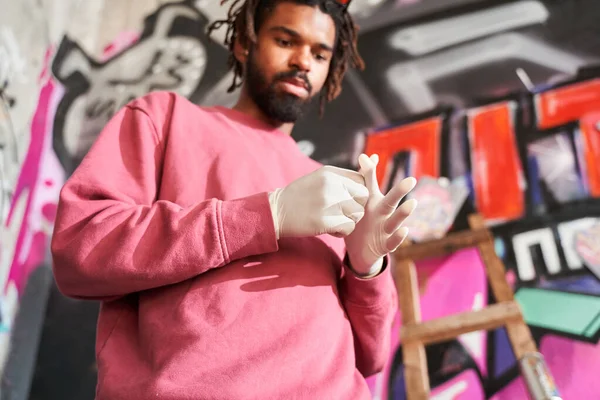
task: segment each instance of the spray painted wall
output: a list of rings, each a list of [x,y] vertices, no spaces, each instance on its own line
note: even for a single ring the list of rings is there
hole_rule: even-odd
[[[600,153],[596,123],[600,115],[598,71],[594,68],[600,48],[599,5],[590,0],[577,2],[464,0],[453,4],[439,0],[364,2],[356,0],[352,6],[364,29],[359,47],[368,64],[365,72],[349,74],[341,97],[328,107],[322,120],[315,111],[296,127],[294,136],[307,154],[324,163],[353,167],[357,153],[366,148],[382,155],[380,178],[384,187],[394,175],[466,177],[472,190],[469,202],[459,217],[456,227],[464,226],[464,216],[475,209],[493,223],[498,248],[526,318],[565,398],[593,398],[600,395],[600,387],[593,374],[600,361],[600,273],[594,269],[597,248],[586,259],[575,245],[584,242],[600,215]],[[17,28],[12,20],[0,18],[0,89],[3,101],[0,116],[3,215],[0,242],[0,314],[2,321],[0,356],[7,350],[11,322],[18,308],[18,296],[32,271],[43,263],[60,185],[79,162],[107,120],[129,100],[152,90],[173,90],[202,105],[230,105],[236,96],[224,92],[231,76],[224,70],[226,51],[205,38],[206,22],[223,13],[214,3],[137,1],[128,6],[107,0],[82,7],[69,2],[48,2],[38,14],[38,29]],[[436,399],[524,399],[523,387],[504,330],[463,335],[459,340],[428,348],[431,380]],[[419,265],[424,319],[480,308],[491,302],[479,256],[469,250]],[[403,385],[396,342],[385,372],[369,380],[375,398],[403,399]],[[38,34],[25,47],[17,38]],[[73,26],[68,22],[75,14],[84,20]],[[82,24],[96,24],[97,29],[82,29]],[[114,22],[126,13],[128,22]]]
[[[47,241],[52,229],[57,198],[64,175],[54,154],[51,150],[51,133],[46,129],[49,121],[45,110],[49,100],[44,82],[48,79],[48,74],[43,71],[43,65],[48,60],[46,23],[42,10],[30,1],[18,2],[3,2],[0,6],[0,86],[0,245],[0,371],[4,371],[10,348],[10,341],[16,316],[19,309],[19,299],[32,272],[44,263]],[[26,8],[29,24],[17,24],[11,19],[17,16],[24,18]],[[41,292],[36,295],[43,301],[45,293]]]
[[[600,14],[600,8],[593,2],[493,2],[400,25],[394,25],[362,35],[361,47],[370,67],[360,76],[371,94],[369,101],[380,126],[365,128],[366,135],[351,134],[346,141],[381,155],[380,181],[385,186],[392,175],[463,177],[469,182],[471,196],[456,225],[464,227],[466,213],[477,210],[490,222],[496,237],[496,250],[508,267],[508,275],[539,348],[546,358],[564,398],[598,398],[600,387],[592,371],[600,361],[600,335],[598,251],[585,241],[596,235],[600,212],[598,185],[599,136],[598,125],[598,41],[589,40],[597,33],[592,21]],[[427,348],[435,399],[469,398],[502,400],[527,398],[504,328],[491,332],[478,332],[461,336],[458,340]],[[470,250],[448,257],[419,264],[423,319],[482,308],[491,301],[479,255]],[[373,389],[378,398],[404,398],[399,353],[395,353],[385,374],[373,380]]]

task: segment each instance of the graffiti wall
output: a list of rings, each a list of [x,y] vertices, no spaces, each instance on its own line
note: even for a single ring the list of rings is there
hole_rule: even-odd
[[[4,370],[11,347],[11,337],[21,298],[30,276],[39,268],[48,268],[48,248],[59,192],[65,179],[77,165],[105,123],[125,103],[152,90],[173,90],[197,102],[220,79],[221,71],[217,66],[225,61],[226,53],[220,46],[208,41],[203,33],[208,19],[190,2],[165,2],[161,5],[158,1],[151,6],[149,15],[139,14],[122,24],[126,27],[140,25],[140,29],[124,29],[106,43],[99,56],[92,55],[82,47],[93,48],[84,35],[77,35],[82,29],[82,25],[93,20],[92,6],[84,8],[77,2],[47,2],[46,6],[1,1],[0,32],[0,219],[2,226],[0,233],[0,370]],[[69,315],[61,298],[50,306],[62,308],[57,314]],[[68,16],[78,14],[81,20],[69,26]],[[24,18],[34,18],[31,25],[22,23]],[[43,321],[39,321],[32,329],[39,329]],[[109,4],[105,4],[105,12],[110,14]],[[97,23],[98,31],[107,24]],[[90,322],[96,318],[92,309]],[[70,307],[82,308],[78,303]],[[32,295],[44,297],[41,292]],[[38,343],[25,343],[34,347]]]
[[[386,120],[379,125],[365,128],[363,137],[356,133],[348,142],[381,156],[379,179],[384,187],[399,176],[465,178],[470,188],[470,199],[459,215],[455,229],[466,228],[466,215],[475,210],[484,216],[495,234],[497,252],[507,266],[509,278],[538,346],[547,361],[564,398],[589,399],[600,396],[600,386],[592,372],[600,360],[600,329],[597,233],[600,214],[598,168],[600,135],[598,41],[586,40],[595,34],[590,22],[600,14],[600,8],[592,2],[494,2],[485,7],[470,7],[454,14],[386,28],[363,35],[361,47],[370,63],[362,77]],[[435,399],[523,399],[527,398],[504,328],[490,332],[476,332],[427,349],[433,393]],[[494,301],[486,283],[483,263],[476,252],[469,250],[441,259],[418,263],[424,320],[459,312],[479,309]],[[377,398],[405,398],[400,351],[391,355],[389,369],[371,383]]]
[[[577,78],[531,92],[521,93],[490,100],[472,108],[451,108],[367,133],[366,151],[379,153],[386,168],[380,170],[380,180],[385,186],[392,172],[416,176],[454,177],[450,170],[462,161],[461,171],[470,183],[472,197],[463,214],[477,210],[491,223],[496,239],[496,250],[509,269],[509,279],[541,351],[545,355],[565,398],[591,398],[600,393],[600,388],[593,375],[569,366],[576,364],[594,366],[600,356],[598,314],[600,287],[597,265],[597,236],[589,229],[598,225],[600,212],[596,180],[600,132],[597,128],[598,114],[594,99],[598,94],[596,78]],[[513,399],[526,397],[505,332],[501,329],[494,332],[469,334],[429,351],[440,352],[441,361],[433,361],[432,381],[438,388],[435,394],[441,398],[454,391],[475,398]],[[481,308],[494,299],[488,294],[483,265],[477,253],[471,251],[418,265],[422,282],[422,306],[425,319]],[[389,383],[394,398],[401,398],[402,385],[401,368],[394,363]],[[582,252],[579,243],[585,235],[596,242],[587,246],[590,252]],[[460,136],[461,140],[452,140],[452,134]]]
[[[34,11],[29,14],[31,25],[12,24],[11,18],[23,14],[21,7],[30,7],[32,2],[25,1],[18,6],[13,2],[1,5],[0,22],[0,244],[0,371],[4,371],[9,352],[13,327],[19,308],[19,299],[32,272],[44,263],[46,244],[52,229],[57,196],[63,181],[63,174],[51,149],[51,133],[47,129],[49,122],[46,109],[52,105],[44,83],[48,78],[48,74],[43,72],[41,67],[47,58],[44,29],[38,24],[43,21],[41,14]],[[43,293],[38,293],[39,298],[43,298]]]
[[[198,10],[186,2],[184,3],[167,3],[146,18],[142,32],[124,32],[106,47],[102,59],[95,60],[83,51],[77,42],[68,37],[62,39],[52,61],[52,73],[64,91],[57,108],[53,127],[54,149],[65,169],[70,172],[80,161],[104,125],[116,111],[130,101],[151,91],[160,90],[174,91],[200,104],[202,98],[225,74],[220,66],[226,61],[226,51],[204,35],[208,19]]]
[[[600,214],[600,55],[600,5],[591,0],[568,1],[424,0],[355,0],[350,7],[363,26],[359,47],[367,63],[366,71],[348,74],[341,97],[328,107],[322,119],[315,111],[295,128],[294,137],[305,153],[324,163],[352,168],[359,151],[378,152],[381,158],[379,178],[384,188],[403,176],[461,178],[471,191],[453,229],[466,228],[466,214],[480,212],[494,230],[497,252],[506,264],[509,278],[525,317],[565,399],[590,399],[600,396],[600,387],[593,374],[600,361],[600,266],[597,243]],[[227,53],[220,45],[208,40],[204,32],[208,21],[223,13],[217,2],[135,0],[125,12],[106,0],[86,6],[84,22],[96,18],[96,39],[52,22],[47,32],[40,29],[35,47],[21,45],[18,39],[31,32],[0,16],[0,154],[2,229],[0,245],[0,363],[8,352],[11,324],[18,310],[19,298],[31,272],[43,264],[60,186],[81,160],[108,119],[127,102],[152,90],[172,90],[201,105],[231,105],[237,96],[225,92],[231,76],[224,69]],[[434,399],[512,400],[526,397],[505,332],[501,329],[490,332],[476,332],[427,349]],[[424,319],[481,308],[494,301],[485,279],[484,268],[476,252],[467,249],[447,258],[426,261],[418,265]],[[52,335],[68,337],[60,355],[74,365],[71,377],[53,385],[39,373],[32,390],[47,394],[67,381],[82,382],[81,374],[92,372],[95,311],[85,307],[85,318],[57,323],[54,331],[48,327],[40,355],[40,369],[53,364],[45,351]],[[396,340],[385,372],[368,380],[375,399],[404,399],[400,343]],[[84,304],[57,297],[46,318],[50,320]],[[92,385],[55,393],[54,398],[92,397]],[[61,16],[62,24],[68,19],[59,11],[40,13],[38,27]],[[113,22],[126,13],[130,22],[117,26]],[[63,334],[65,324],[76,326],[76,333]],[[399,332],[399,316],[393,330]]]

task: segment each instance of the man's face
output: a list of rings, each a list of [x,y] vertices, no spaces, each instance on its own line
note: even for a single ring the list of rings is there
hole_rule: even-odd
[[[334,23],[330,16],[322,12],[317,8],[281,1],[265,19],[257,35],[257,44],[250,49],[246,65],[246,84],[249,95],[268,118],[283,123],[295,122],[303,113],[312,99],[319,94],[327,77],[335,41],[336,31]]]

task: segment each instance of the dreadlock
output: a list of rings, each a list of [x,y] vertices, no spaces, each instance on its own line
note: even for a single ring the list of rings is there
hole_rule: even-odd
[[[278,1],[286,1],[313,6],[319,6],[321,11],[331,16],[336,26],[336,43],[331,61],[328,75],[320,95],[320,114],[323,115],[325,104],[335,99],[340,93],[342,89],[341,85],[344,76],[349,67],[364,70],[364,62],[358,53],[357,44],[358,28],[344,6],[334,0],[233,0],[225,19],[214,21],[208,28],[208,35],[226,25],[227,29],[224,41],[230,52],[228,59],[228,67],[234,71],[233,81],[227,92],[232,92],[243,84],[243,65],[234,57],[234,47],[237,40],[246,47],[256,44],[258,29],[263,21],[267,12],[272,11]],[[226,4],[230,0],[221,0],[221,5]]]

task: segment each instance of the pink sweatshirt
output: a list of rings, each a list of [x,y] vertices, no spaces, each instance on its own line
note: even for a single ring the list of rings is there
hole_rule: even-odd
[[[359,279],[343,265],[344,240],[328,236],[277,240],[266,192],[281,187],[321,166],[301,153],[292,137],[240,113],[226,108],[201,108],[174,94],[157,91],[130,103],[114,116],[62,190],[52,245],[54,272],[58,286],[65,295],[76,298],[102,300],[96,343],[98,366],[97,400],[300,399],[354,400],[371,398],[364,378],[381,370],[389,355],[391,326],[396,307],[396,295],[389,268],[370,280]]]

